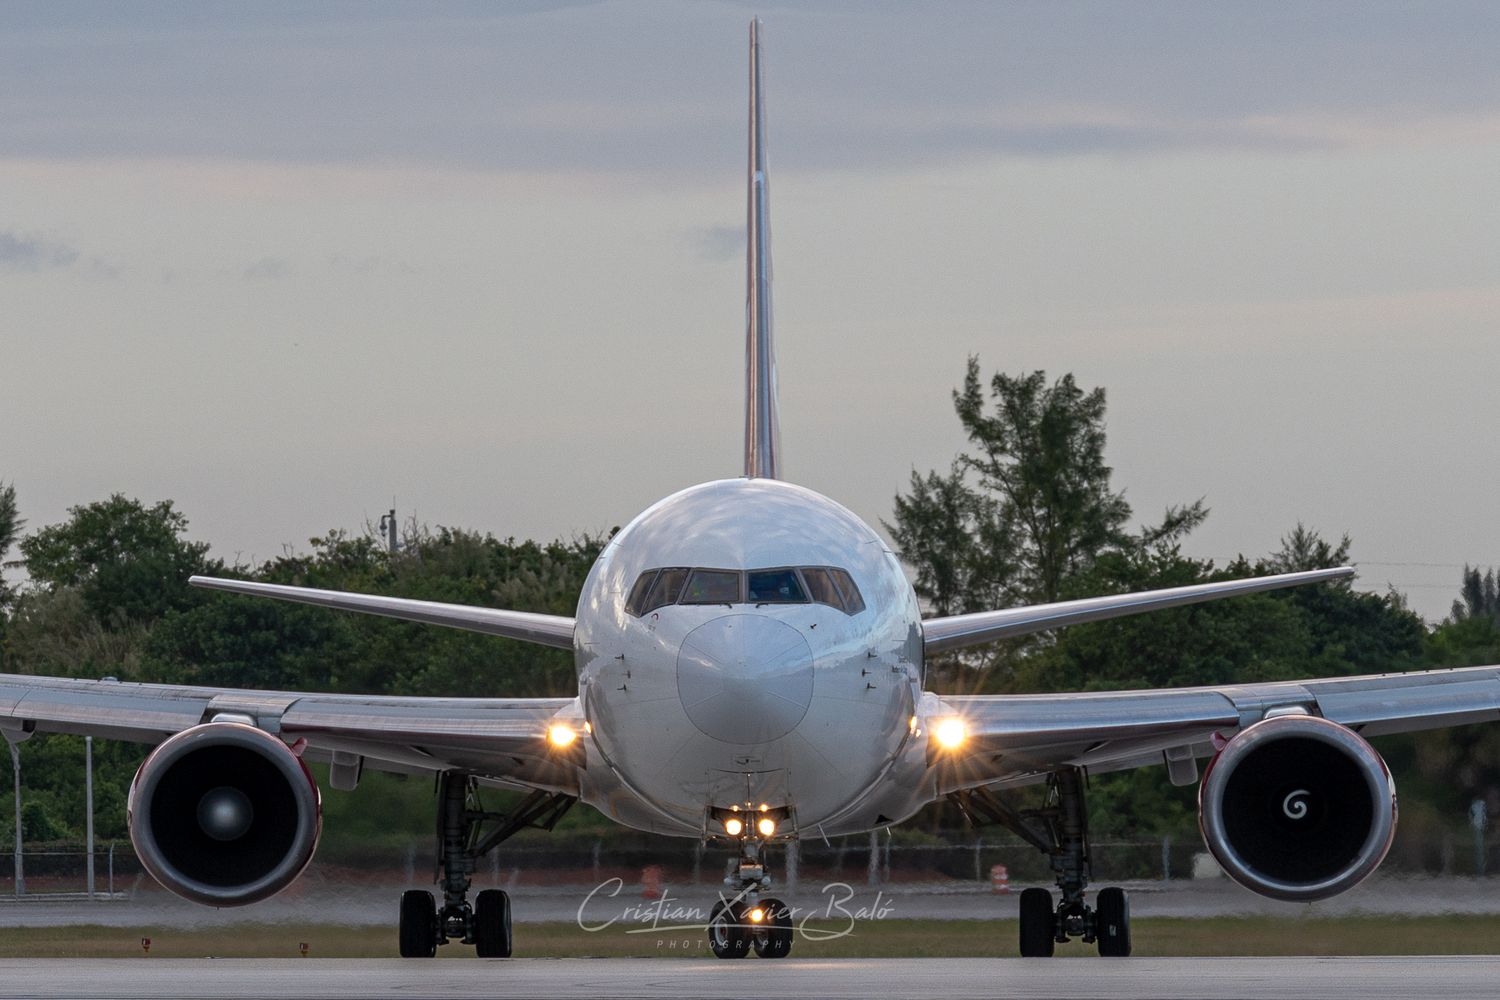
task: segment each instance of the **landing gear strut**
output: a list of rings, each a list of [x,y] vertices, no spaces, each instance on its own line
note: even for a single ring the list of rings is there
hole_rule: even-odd
[[[1131,953],[1128,901],[1122,889],[1111,887],[1098,891],[1093,908],[1084,901],[1091,874],[1083,769],[1064,768],[1049,775],[1046,804],[1039,810],[1016,810],[996,793],[980,787],[955,794],[958,805],[973,825],[1000,824],[1015,833],[1049,856],[1061,897],[1054,909],[1052,894],[1046,889],[1030,888],[1021,893],[1019,944],[1022,957],[1052,957],[1055,945],[1076,937],[1097,945],[1100,956],[1125,957]]]
[[[477,782],[472,775],[444,771],[438,779],[437,882],[443,889],[443,905],[437,906],[432,893],[425,890],[407,890],[400,899],[399,950],[402,957],[434,957],[437,946],[455,940],[475,946],[478,957],[507,958],[512,954],[511,909],[507,892],[491,888],[478,893],[472,906],[467,899],[477,861],[521,829],[534,826],[550,831],[576,799],[559,793],[533,792],[510,813],[487,812],[480,803]]]
[[[790,954],[793,941],[793,925],[789,907],[779,899],[759,896],[760,890],[770,886],[772,878],[766,873],[762,855],[762,843],[749,838],[740,840],[740,856],[723,883],[732,894],[715,902],[707,929],[710,947],[717,958],[725,959],[745,957],[752,949],[759,958],[783,958]]]

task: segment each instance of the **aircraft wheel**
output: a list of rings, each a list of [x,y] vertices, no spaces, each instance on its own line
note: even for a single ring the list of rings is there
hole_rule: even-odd
[[[711,949],[716,957],[723,959],[742,958],[747,955],[751,944],[749,931],[745,926],[745,912],[747,908],[741,902],[730,906],[720,899],[712,909],[708,927],[708,936]]]
[[[765,916],[759,927],[752,922],[751,938],[756,955],[761,958],[784,958],[791,952],[794,934],[791,912],[784,902],[774,898],[766,898],[758,904]]]
[[[1128,900],[1123,890],[1115,886],[1099,890],[1096,898],[1094,911],[1095,933],[1099,954],[1105,957],[1128,957],[1131,953]]]
[[[1019,944],[1021,957],[1050,957],[1054,955],[1056,919],[1051,892],[1043,888],[1027,888],[1020,895]]]
[[[405,958],[431,958],[435,956],[437,944],[437,918],[434,897],[430,892],[423,890],[408,890],[402,894],[400,902],[399,929],[399,954]]]
[[[511,910],[508,894],[501,890],[488,889],[478,892],[475,903],[473,922],[473,933],[477,956],[483,958],[509,958],[512,954],[512,933]]]

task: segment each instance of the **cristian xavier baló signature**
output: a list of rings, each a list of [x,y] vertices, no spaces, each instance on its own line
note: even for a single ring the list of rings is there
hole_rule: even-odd
[[[666,889],[658,899],[615,907],[606,901],[617,899],[624,887],[623,879],[616,877],[604,881],[589,892],[577,909],[577,924],[584,931],[594,933],[618,927],[628,934],[644,934],[707,929],[711,912],[673,897]],[[847,883],[831,882],[822,886],[820,894],[824,900],[817,906],[789,906],[796,932],[807,941],[833,940],[854,934],[859,923],[889,918],[894,912],[894,902],[878,891],[869,903],[857,903],[855,889]],[[736,902],[739,897],[720,895],[724,903]]]

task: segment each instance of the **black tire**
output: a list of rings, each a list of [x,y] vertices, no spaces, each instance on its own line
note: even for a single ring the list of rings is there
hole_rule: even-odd
[[[1105,957],[1129,957],[1132,949],[1129,922],[1129,910],[1127,896],[1121,888],[1110,887],[1099,891],[1096,898],[1094,911],[1095,933],[1099,954]]]
[[[512,932],[511,909],[508,894],[501,890],[488,889],[478,893],[475,901],[473,922],[473,934],[477,956],[483,958],[510,958],[512,954]]]
[[[709,945],[715,956],[721,959],[743,958],[748,954],[751,944],[749,931],[744,925],[746,908],[742,902],[730,906],[721,899],[714,904],[708,926]]]
[[[790,954],[794,938],[793,923],[790,910],[784,902],[774,898],[766,898],[758,904],[765,916],[760,926],[751,930],[751,940],[757,957],[772,959],[783,958]]]
[[[437,919],[434,898],[430,892],[423,890],[410,890],[403,892],[400,902],[399,925],[399,952],[402,958],[431,958],[435,956],[437,944]]]
[[[1028,888],[1021,893],[1019,912],[1019,948],[1022,957],[1052,957],[1055,949],[1056,917],[1050,890],[1042,888]]]

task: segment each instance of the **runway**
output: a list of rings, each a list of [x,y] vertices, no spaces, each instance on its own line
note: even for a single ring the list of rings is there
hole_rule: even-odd
[[[476,961],[350,960],[0,960],[0,998],[275,998],[383,998],[461,1000],[465,998],[603,998],[775,996],[778,1000],[805,998],[976,998],[980,997],[1151,1000],[1212,997],[1216,1000],[1277,1000],[1281,998],[1492,998],[1500,975],[1500,957],[1387,957],[1304,959],[975,959],[799,960],[597,959]]]

